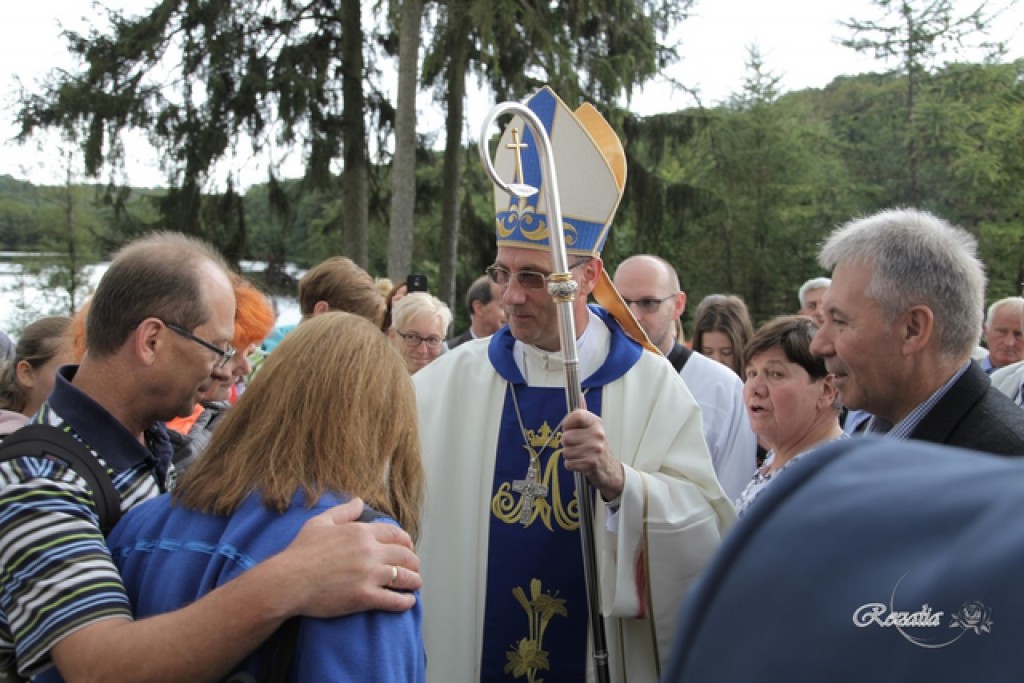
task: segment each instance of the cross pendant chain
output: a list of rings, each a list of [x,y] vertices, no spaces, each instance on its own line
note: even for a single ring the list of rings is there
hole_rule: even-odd
[[[513,481],[512,489],[521,494],[520,500],[522,504],[519,521],[524,526],[528,526],[531,518],[536,498],[546,498],[548,491],[548,487],[541,483],[536,462],[532,457],[524,479]]]
[[[550,488],[542,483],[540,475],[540,457],[552,443],[559,436],[562,422],[557,425],[554,430],[550,430],[544,444],[537,451],[531,443],[531,437],[524,425],[514,386],[508,385],[520,430],[524,440],[524,446],[529,454],[530,459],[527,471],[524,479],[514,480],[512,484],[512,490],[520,494],[521,507],[518,521],[524,526],[529,526],[537,499],[546,499]]]

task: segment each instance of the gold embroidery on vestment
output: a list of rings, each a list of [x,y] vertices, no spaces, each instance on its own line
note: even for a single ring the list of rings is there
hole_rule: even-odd
[[[544,497],[532,498],[532,511],[522,526],[529,526],[538,518],[550,532],[555,524],[565,531],[576,531],[579,527],[579,505],[575,494],[566,504],[563,500],[559,483],[561,472],[560,464],[562,451],[561,432],[554,432],[545,420],[538,431],[524,430],[527,442],[524,446],[531,460],[540,456],[536,449],[542,450],[549,446],[553,449],[549,458],[544,464],[539,483],[547,489]],[[492,500],[492,512],[496,518],[507,524],[522,523],[521,517],[523,510],[523,496],[516,494],[513,490],[513,482],[501,482]]]
[[[511,673],[517,679],[525,675],[528,683],[543,683],[543,679],[537,677],[538,672],[550,670],[548,652],[543,649],[543,639],[547,626],[554,616],[568,617],[565,601],[550,594],[541,592],[541,580],[534,578],[530,583],[531,596],[528,601],[522,586],[513,588],[513,595],[527,613],[528,623],[528,635],[512,645],[506,656],[508,661],[504,669],[504,673]]]

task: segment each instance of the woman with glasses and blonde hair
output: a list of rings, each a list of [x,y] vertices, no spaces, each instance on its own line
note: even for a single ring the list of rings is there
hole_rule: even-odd
[[[137,618],[170,611],[192,602],[286,547],[308,519],[340,502],[359,496],[379,515],[373,523],[395,523],[417,539],[423,490],[423,478],[414,390],[409,374],[376,325],[357,315],[332,311],[306,321],[289,334],[268,358],[261,371],[214,432],[207,450],[179,481],[174,491],[131,509],[107,539]],[[331,619],[301,617],[287,680],[386,683],[425,681],[425,658],[421,635],[421,609],[418,605],[405,612],[369,611]],[[232,680],[255,680],[276,650],[273,638],[236,667]],[[401,570],[393,566],[390,581],[382,579],[386,588],[397,580]]]
[[[442,301],[425,292],[414,292],[403,297],[395,304],[392,314],[391,325],[387,331],[389,339],[405,360],[409,373],[414,374],[438,358],[442,351],[442,346],[452,319],[451,311]]]

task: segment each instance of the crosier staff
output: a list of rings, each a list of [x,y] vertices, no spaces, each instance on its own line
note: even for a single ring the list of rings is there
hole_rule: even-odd
[[[531,130],[536,140],[542,173],[542,181],[549,222],[549,230],[553,273],[548,279],[548,291],[556,304],[561,348],[564,363],[566,400],[569,413],[584,406],[580,380],[575,327],[572,307],[578,288],[568,268],[557,176],[551,142],[543,124],[532,110],[517,101],[497,104],[486,116],[480,134],[479,150],[484,168],[493,182],[504,191],[516,197],[527,198],[537,193],[538,189],[525,183],[507,183],[495,170],[487,144],[489,127],[499,117],[508,114],[519,116]],[[596,680],[600,683],[609,682],[608,656],[603,618],[601,613],[594,534],[593,489],[586,477],[575,471],[574,478],[580,514],[580,529],[585,581],[588,600]]]

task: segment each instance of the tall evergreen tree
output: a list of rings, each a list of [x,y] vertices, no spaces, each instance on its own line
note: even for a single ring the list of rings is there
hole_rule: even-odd
[[[851,37],[842,41],[843,45],[862,52],[870,52],[882,60],[896,60],[900,70],[906,77],[906,93],[905,116],[907,131],[905,142],[908,182],[906,201],[915,207],[921,203],[921,191],[918,174],[919,164],[919,145],[918,124],[916,120],[918,92],[932,62],[938,56],[949,50],[957,49],[974,40],[978,46],[1001,51],[1002,45],[977,39],[984,36],[992,19],[987,8],[987,0],[983,0],[972,10],[963,14],[958,13],[955,0],[872,0],[883,12],[883,18],[876,20],[851,19],[840,23],[851,31]]]
[[[81,70],[52,73],[40,92],[22,94],[18,116],[22,141],[40,129],[80,130],[85,172],[90,176],[123,163],[122,135],[133,129],[145,132],[158,150],[172,189],[162,205],[169,227],[204,233],[201,194],[218,186],[215,174],[233,175],[236,163],[248,163],[241,150],[250,147],[256,155],[270,154],[283,147],[301,151],[306,164],[305,186],[324,189],[336,183],[330,172],[332,162],[344,155],[342,187],[346,202],[346,249],[355,260],[365,263],[366,222],[365,177],[367,165],[363,108],[363,40],[359,4],[342,0],[296,3],[289,0],[162,0],[145,16],[135,17],[108,10],[109,32],[67,33],[69,51],[82,62]],[[222,225],[239,224],[237,215],[217,216]]]

